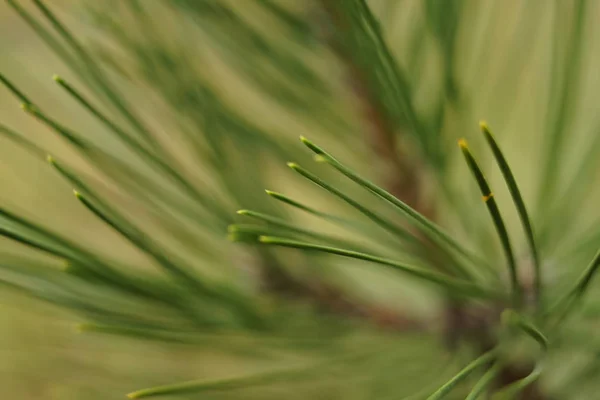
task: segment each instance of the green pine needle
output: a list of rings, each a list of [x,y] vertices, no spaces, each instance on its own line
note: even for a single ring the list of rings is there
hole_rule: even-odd
[[[267,190],[265,192],[271,197],[286,204],[337,225],[347,231],[351,231],[359,235],[364,235],[364,232],[368,231],[370,227],[365,224],[320,211],[299,202],[283,194]],[[371,237],[375,242],[389,249],[393,249],[405,253],[407,248],[393,238],[385,234],[380,235],[378,232],[373,232],[373,237]]]
[[[224,379],[208,381],[204,380],[190,381],[177,384],[161,386],[137,391],[126,395],[131,399],[135,399],[160,396],[173,395],[188,394],[192,393],[197,394],[215,391],[224,392],[232,390],[237,390],[256,386],[271,385],[276,383],[293,379],[297,379],[302,375],[314,372],[314,366],[291,369],[286,369]]]
[[[24,103],[20,106],[24,111],[32,116],[47,126],[74,146],[81,151],[89,150],[92,146],[88,141],[82,138],[74,132],[63,126],[48,116],[36,107],[28,103]]]
[[[192,267],[175,258],[172,254],[168,254],[151,239],[116,211],[107,207],[103,204],[106,211],[100,208],[80,192],[74,190],[75,197],[89,210],[131,243],[151,257],[187,291],[190,295],[195,297],[199,296],[209,299],[215,299],[221,301],[229,307],[233,309],[252,326],[257,327],[262,325],[261,317],[250,301],[243,295],[237,293],[228,288],[206,280],[194,273]]]
[[[491,362],[496,358],[496,351],[490,351],[480,356],[465,367],[457,374],[435,392],[426,399],[429,400],[440,400],[444,398],[462,381],[475,370],[482,367]]]
[[[292,248],[322,252],[371,262],[389,267],[430,282],[435,283],[451,291],[459,296],[463,296],[479,298],[497,298],[498,294],[493,290],[467,282],[448,277],[428,270],[397,262],[393,260],[359,252],[327,246],[319,245],[281,238],[266,236],[262,236],[258,240],[264,244]]]
[[[517,271],[517,265],[508,234],[495,199],[487,181],[477,162],[471,153],[465,140],[461,138],[459,145],[469,168],[473,174],[483,196],[483,200],[487,207],[504,250],[507,261],[512,289],[513,299],[516,303],[520,303],[522,294]]]
[[[148,154],[152,162],[156,162],[157,158],[152,156],[150,152],[138,141],[112,121],[96,107],[81,93],[73,86],[57,75],[53,75],[53,80],[79,103],[89,112],[110,130],[114,132],[119,138],[131,148],[138,152]]]
[[[292,232],[309,238],[316,239],[328,244],[339,246],[353,250],[358,250],[365,251],[365,246],[358,245],[350,241],[319,233],[293,225],[280,218],[274,217],[261,213],[249,210],[239,210],[237,214],[253,218],[266,223],[275,228],[280,230],[280,232],[276,231],[272,233],[266,232],[257,236],[273,236],[282,232]],[[250,228],[237,225],[230,225],[229,230],[230,238],[234,241],[243,241],[247,238],[249,233],[252,237],[257,232],[256,228]]]
[[[499,374],[501,372],[502,366],[500,363],[496,362],[493,366],[489,368],[483,376],[479,379],[465,399],[466,400],[476,400],[492,385]]]
[[[298,202],[283,194],[269,190],[265,190],[266,194],[275,199],[296,208],[317,216],[323,216],[323,213],[320,212]]]
[[[488,143],[499,166],[514,202],[530,248],[534,266],[534,290],[538,305],[542,295],[542,283],[541,263],[534,237],[533,228],[523,199],[513,174],[504,155],[497,143],[489,128],[485,122],[481,122],[480,127]]]
[[[26,149],[39,159],[45,157],[48,151],[41,147],[39,145],[28,139],[22,134],[19,133],[0,123],[0,134],[7,138],[22,148]]]
[[[286,164],[293,170],[322,188],[331,193],[357,210],[387,231],[397,236],[403,241],[414,242],[414,238],[411,233],[405,229],[390,222],[385,218],[372,211],[342,192],[322,180],[297,164],[291,162]]]
[[[11,92],[23,103],[28,104],[33,104],[29,98],[22,92],[10,81],[4,75],[0,73],[0,83],[1,83]]]
[[[558,319],[559,323],[563,321],[573,309],[573,308],[585,294],[591,282],[600,266],[600,250],[598,250],[595,255],[573,287],[549,309],[547,315],[555,314],[560,311],[560,315]]]
[[[539,379],[544,368],[543,362],[539,362],[534,368],[527,376],[512,383],[493,395],[491,400],[511,400],[517,398],[518,394],[524,390]]]
[[[508,309],[503,311],[501,318],[504,324],[511,326],[515,326],[529,336],[539,344],[544,351],[544,352],[548,350],[549,346],[549,342],[547,338],[538,327],[537,327],[531,322],[515,311],[510,309]]]
[[[478,267],[486,267],[486,272],[491,273],[488,262],[468,250],[460,244],[440,227],[436,224],[411,207],[382,188],[361,177],[345,166],[324,150],[304,137],[300,137],[301,141],[309,148],[337,170],[358,184],[377,196],[385,200],[397,208],[429,236],[433,240],[446,245],[453,250],[467,258]]]

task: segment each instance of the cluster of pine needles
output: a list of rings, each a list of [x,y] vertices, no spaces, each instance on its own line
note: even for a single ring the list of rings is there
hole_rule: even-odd
[[[266,195],[282,207],[271,213],[260,195],[249,200],[250,208],[231,213],[231,205],[245,206],[244,182],[266,186],[266,179],[259,171],[239,179],[225,171],[239,166],[237,157],[249,157],[244,164],[259,162],[261,151],[273,152],[277,162],[297,156],[295,147],[260,131],[236,114],[201,81],[193,94],[166,86],[156,90],[179,110],[177,99],[189,94],[192,125],[207,132],[225,132],[244,137],[250,149],[231,146],[220,135],[185,133],[181,135],[198,158],[206,160],[219,182],[204,181],[201,187],[138,114],[94,56],[42,0],[32,0],[42,20],[13,0],[7,2],[66,65],[84,88],[56,75],[53,80],[77,105],[111,133],[126,156],[119,155],[48,114],[10,78],[0,74],[0,81],[21,104],[21,108],[104,174],[105,178],[146,208],[136,216],[113,201],[102,184],[9,127],[0,124],[0,133],[32,153],[34,157],[43,158],[72,188],[80,204],[158,266],[159,274],[129,268],[114,260],[110,254],[99,254],[64,234],[7,209],[0,208],[0,235],[65,263],[60,271],[22,259],[7,261],[2,267],[1,282],[9,287],[75,312],[88,321],[81,325],[82,330],[123,335],[163,341],[196,343],[203,333],[226,336],[240,331],[259,340],[309,340],[286,330],[278,323],[289,310],[285,307],[269,309],[256,294],[221,271],[211,274],[194,265],[197,258],[217,265],[224,256],[209,245],[196,249],[199,238],[228,236],[231,241],[244,243],[265,270],[273,269],[283,256],[276,248],[300,249],[307,262],[319,261],[322,253],[383,267],[434,289],[442,297],[462,304],[500,310],[492,324],[496,346],[477,355],[444,384],[417,395],[432,400],[445,398],[473,373],[482,372],[465,398],[474,400],[491,391],[499,398],[514,398],[543,376],[550,352],[570,339],[567,322],[582,303],[600,264],[600,250],[559,297],[547,288],[544,253],[537,245],[536,232],[511,166],[486,123],[480,123],[480,130],[511,197],[526,239],[531,265],[532,282],[525,282],[526,268],[517,256],[497,198],[475,154],[463,138],[457,143],[486,208],[505,260],[500,263],[463,242],[462,238],[364,176],[309,139],[301,136],[301,143],[312,152],[319,166],[329,168],[324,178],[292,161],[286,165],[295,173],[370,222],[369,232],[357,219],[341,217],[319,209],[294,196],[267,189]],[[345,12],[355,30],[347,38],[364,59],[374,59],[371,84],[394,121],[413,130],[428,162],[441,165],[453,149],[431,146],[433,126],[424,123],[409,98],[410,91],[388,48],[379,23],[364,0],[349,1]],[[313,376],[334,364],[361,363],[362,352],[342,352],[313,362],[215,381],[198,380],[140,390],[129,394],[131,398],[216,392],[263,386]],[[319,79],[315,72],[250,30],[243,20],[217,1],[196,3],[198,13],[208,14],[227,27],[235,24],[241,36],[293,70],[300,82]],[[536,365],[527,375],[499,388],[496,381],[503,369],[512,364],[522,338],[539,346],[531,355]],[[304,20],[271,0],[255,1],[307,44],[313,39]],[[320,232],[286,217],[285,207],[335,225],[343,232],[354,232],[346,238]],[[270,87],[275,97],[320,118],[310,106],[293,97],[294,89]],[[191,257],[180,256],[174,248],[163,244],[161,237],[173,237],[195,251]],[[356,188],[391,207],[383,212],[363,195],[355,195]],[[444,84],[452,101],[458,101],[456,84],[449,77]],[[148,16],[137,2],[131,1],[137,20],[144,25]],[[443,269],[422,256],[431,252],[444,259]],[[338,188],[339,174],[357,186],[348,190]],[[315,82],[313,100],[325,99]],[[434,196],[448,196],[447,187],[439,186]],[[211,188],[211,182],[229,196],[229,202],[222,201],[223,194]],[[373,233],[377,246],[355,237],[366,237]],[[266,85],[268,80],[258,74],[252,78]],[[133,47],[133,38],[120,37]],[[330,124],[338,124],[332,110]],[[113,26],[115,35],[126,33]],[[196,105],[202,106],[202,112],[194,113]],[[442,31],[439,40],[450,34]],[[241,217],[245,222],[231,223]]]

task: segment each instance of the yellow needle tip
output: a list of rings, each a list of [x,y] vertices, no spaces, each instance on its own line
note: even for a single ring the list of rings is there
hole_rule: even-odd
[[[462,149],[468,149],[468,145],[466,140],[464,139],[460,139],[458,142],[459,147]]]
[[[489,131],[489,129],[488,125],[486,121],[483,120],[479,122],[480,129],[483,131]]]

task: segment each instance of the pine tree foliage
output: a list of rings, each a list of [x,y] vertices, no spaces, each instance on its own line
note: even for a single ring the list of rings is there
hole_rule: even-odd
[[[54,78],[56,95],[78,111],[71,121],[45,111],[50,105],[22,89],[22,83],[2,71],[1,82],[26,113],[70,150],[57,155],[25,133],[1,124],[0,134],[43,161],[74,191],[73,204],[140,256],[137,263],[10,206],[0,208],[0,234],[24,252],[4,251],[0,257],[0,281],[4,287],[68,310],[80,322],[81,331],[185,346],[191,359],[217,355],[237,363],[228,376],[205,375],[182,383],[157,377],[152,388],[132,391],[128,397],[235,398],[418,399],[467,398],[580,399],[596,392],[599,344],[594,333],[599,306],[593,279],[600,262],[595,193],[597,137],[594,114],[583,104],[594,59],[587,39],[594,34],[589,15],[599,6],[584,0],[551,3],[406,0],[289,1],[273,0],[172,0],[83,2],[87,24],[84,28],[51,2],[6,0],[14,12],[63,63]],[[564,372],[564,364],[574,353],[584,359],[580,370]],[[536,156],[514,154],[515,142],[536,148]],[[522,105],[525,91],[540,93]],[[85,127],[74,120],[85,114]],[[489,50],[505,42],[508,49]]]

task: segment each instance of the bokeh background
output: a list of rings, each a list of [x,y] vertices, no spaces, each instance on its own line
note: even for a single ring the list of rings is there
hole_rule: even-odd
[[[574,276],[581,268],[554,268],[566,259],[578,265],[593,254],[598,195],[596,149],[600,148],[598,108],[599,27],[600,2],[587,1],[582,17],[577,16],[579,1],[464,0],[436,15],[428,0],[370,0],[394,55],[406,73],[418,113],[439,133],[433,146],[446,155],[443,179],[459,198],[458,211],[443,200],[437,201],[439,223],[454,228],[464,216],[473,225],[456,229],[457,236],[482,247],[491,259],[501,254],[476,191],[455,143],[466,136],[485,166],[510,229],[520,255],[527,250],[510,199],[478,133],[478,120],[487,120],[509,158],[537,227],[544,227],[548,280]],[[380,183],[390,175],[383,159],[368,146],[364,125],[341,64],[327,47],[307,41],[249,0],[220,1],[247,25],[211,17],[200,1],[143,1],[144,19],[119,1],[55,0],[49,5],[97,58],[164,145],[176,158],[187,177],[212,191],[235,222],[235,209],[246,207],[270,210],[262,189],[274,189],[336,213],[340,204],[294,177],[283,162],[292,159],[308,165],[311,159],[297,139],[302,134],[318,142]],[[267,344],[255,345],[253,338],[203,337],[201,345],[168,344],[76,331],[80,316],[7,289],[0,291],[0,386],[6,399],[113,399],[143,387],[189,379],[221,377],[294,360],[294,356]],[[72,196],[71,188],[45,161],[0,136],[1,206],[31,217],[98,252],[108,254],[123,263],[145,269],[149,259],[98,220]],[[5,1],[0,6],[0,70],[47,112],[110,153],[127,159],[129,152],[50,79],[54,73],[76,82],[75,73],[41,41]],[[355,370],[352,382],[346,382],[347,370],[312,384],[298,383],[297,398],[398,398],[448,375],[445,371],[429,376],[434,366],[449,357],[435,338],[406,335],[401,338],[367,332],[346,340],[349,348],[359,348],[375,336],[386,354]],[[329,260],[325,271],[303,270],[300,275],[334,276],[337,283],[371,302],[435,320],[440,301],[430,290],[353,262]],[[227,243],[226,230],[201,230],[188,243],[151,217],[145,229],[210,275],[247,284],[259,278],[244,265],[249,264],[243,246]],[[17,100],[6,90],[0,91],[0,122],[26,135],[31,141],[101,182],[105,178],[63,141],[19,109]],[[581,385],[575,394],[567,387],[570,380],[594,355],[573,351],[557,360],[570,368],[554,368],[542,382],[560,398],[596,399]],[[215,111],[234,114],[249,130],[228,131],[225,123],[212,137],[204,131],[198,152],[187,139],[211,124],[205,117]],[[294,212],[289,218],[325,232],[365,240],[357,235]],[[108,196],[137,218],[145,217],[129,199],[127,185],[106,190]],[[306,20],[319,21],[303,1],[276,1]],[[283,383],[261,391],[246,393],[243,398],[290,395],[289,385]],[[4,257],[35,254],[3,238],[0,247]],[[211,139],[220,142],[226,164],[203,157]],[[437,180],[424,178],[431,198],[437,198]],[[270,45],[243,40],[247,34],[249,28]],[[539,199],[543,181],[554,186],[550,197]],[[208,87],[219,102],[193,96]],[[575,254],[569,251],[584,238],[592,244]],[[307,67],[311,74],[293,68],[296,63]],[[368,370],[380,378],[371,382]],[[407,382],[396,389],[393,382]],[[226,393],[213,398],[231,398]]]

